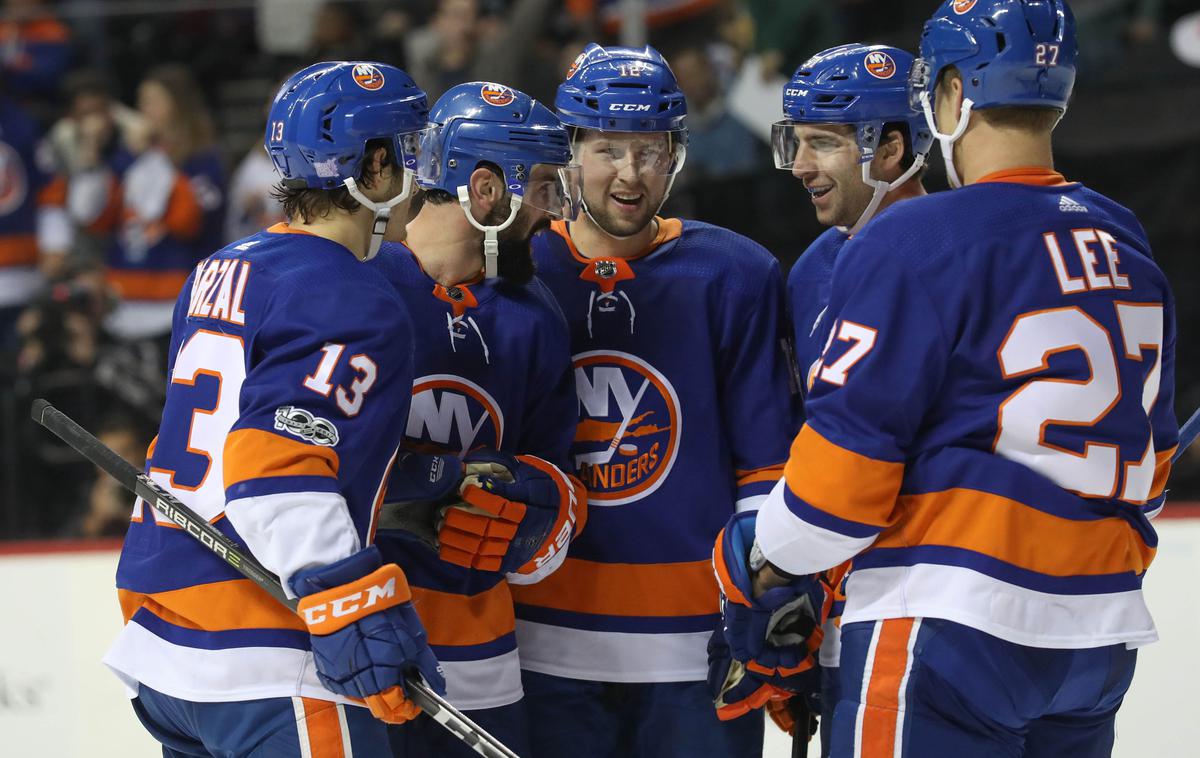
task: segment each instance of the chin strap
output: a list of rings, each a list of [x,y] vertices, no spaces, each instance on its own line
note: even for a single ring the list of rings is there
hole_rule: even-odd
[[[916,174],[925,163],[925,154],[916,154],[913,163],[900,177],[890,183],[885,181],[871,178],[870,173],[871,161],[862,163],[862,181],[867,185],[874,188],[871,200],[855,223],[849,227],[839,226],[838,229],[847,235],[852,236],[862,229],[874,216],[887,193],[900,187]]]
[[[401,193],[387,201],[379,203],[369,200],[359,189],[353,177],[346,178],[343,183],[352,197],[362,205],[373,212],[372,229],[367,252],[364,260],[371,260],[376,256],[381,246],[390,218],[392,208],[408,199],[412,190],[414,173],[411,169],[405,168]]]
[[[483,246],[484,258],[484,275],[486,279],[495,278],[498,274],[498,257],[499,253],[498,232],[508,228],[515,220],[523,201],[522,196],[511,194],[509,215],[503,223],[493,226],[482,225],[473,218],[468,186],[462,185],[457,188],[459,203],[471,225],[485,234]]]
[[[920,98],[924,115],[934,137],[938,140],[946,169],[948,182],[952,188],[960,188],[962,184],[954,165],[952,152],[954,143],[961,137],[967,127],[973,103],[972,99],[964,97],[961,108],[958,122],[953,132],[948,135],[938,132],[936,121],[930,101],[930,93],[926,91],[921,91]]]

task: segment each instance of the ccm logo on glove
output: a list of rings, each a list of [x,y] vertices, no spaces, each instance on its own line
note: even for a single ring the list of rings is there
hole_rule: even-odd
[[[372,613],[406,602],[411,599],[411,591],[403,573],[396,564],[388,564],[352,583],[304,597],[298,604],[298,609],[312,634],[327,634],[342,628],[349,623]]]

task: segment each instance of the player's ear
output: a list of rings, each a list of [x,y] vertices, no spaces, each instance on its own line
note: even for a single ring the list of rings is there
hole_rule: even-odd
[[[485,218],[500,201],[504,194],[503,182],[493,171],[481,165],[473,171],[469,179],[469,189],[472,208],[480,211]]]
[[[891,181],[902,173],[901,166],[905,152],[905,146],[902,133],[897,128],[885,132],[876,151],[874,162],[874,172],[881,178]]]

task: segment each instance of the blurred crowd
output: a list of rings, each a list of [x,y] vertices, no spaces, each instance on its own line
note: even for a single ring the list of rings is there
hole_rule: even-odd
[[[261,145],[264,111],[278,81],[305,64],[322,59],[377,59],[405,68],[433,99],[455,83],[476,79],[506,82],[548,102],[568,65],[589,41],[616,43],[628,38],[620,0],[257,0],[210,3],[193,0],[0,0],[0,538],[119,536],[124,533],[129,497],[27,420],[30,400],[44,396],[139,465],[160,419],[173,300],[194,264],[226,243],[280,220],[280,209],[269,194],[275,176]],[[880,0],[645,0],[647,39],[667,56],[688,98],[691,149],[666,211],[731,227],[767,245],[787,267],[819,231],[799,184],[772,168],[765,140],[733,105],[739,95],[787,75],[810,54],[843,41],[882,42],[913,48],[933,2],[897,3]],[[1197,214],[1163,212],[1162,195],[1194,198],[1200,189],[1200,150],[1194,137],[1195,114],[1172,106],[1179,81],[1198,91],[1196,71],[1169,60],[1164,40],[1171,22],[1190,8],[1184,0],[1073,0],[1082,42],[1079,100],[1100,99],[1124,83],[1186,125],[1157,129],[1151,143],[1128,149],[1129,135],[1111,129],[1125,170],[1097,168],[1093,151],[1059,148],[1066,172],[1131,205],[1143,220],[1178,294],[1198,284],[1197,264],[1189,260],[1200,244]],[[1200,402],[1200,354],[1179,346],[1179,412]],[[1177,488],[1183,496],[1200,497],[1200,461],[1193,457],[1180,471]],[[1146,170],[1145,155],[1191,172],[1168,188],[1155,188],[1163,174]],[[1180,296],[1181,333],[1200,321]],[[1154,80],[1138,79],[1136,59]],[[1175,146],[1171,134],[1194,135]]]

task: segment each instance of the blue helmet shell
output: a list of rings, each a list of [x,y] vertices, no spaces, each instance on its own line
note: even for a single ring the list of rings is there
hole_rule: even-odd
[[[1064,0],[946,0],[924,26],[920,46],[920,58],[915,66],[910,87],[914,101],[922,90],[932,94],[940,74],[949,66],[955,66],[962,76],[964,97],[970,99],[976,109],[1011,106],[1044,107],[1065,111],[1074,83],[1078,50],[1074,16]]]
[[[555,109],[564,124],[574,127],[631,132],[666,132],[683,130],[687,110],[686,101],[666,60],[654,48],[604,47],[592,42],[575,60],[557,91]]]
[[[568,165],[572,162],[569,135],[557,116],[545,106],[524,93],[500,84],[488,82],[468,82],[451,88],[437,100],[429,114],[430,128],[422,136],[419,182],[426,189],[441,189],[456,197],[458,187],[468,184],[470,175],[482,160],[500,166],[508,189],[518,195],[522,194],[531,169],[536,164]]]
[[[427,111],[426,95],[404,71],[384,63],[339,61],[314,64],[294,74],[280,87],[268,115],[264,145],[285,186],[296,188],[332,189],[342,186],[344,179],[356,177],[368,141],[374,139],[394,139],[397,158],[408,168],[415,168],[414,141],[404,139],[425,126]]]
[[[898,48],[879,45],[845,44],[822,51],[799,66],[783,90],[783,114],[793,122],[848,124],[856,127],[856,137],[864,161],[872,158],[886,123],[903,122],[909,126],[909,147],[914,153],[925,154],[930,150],[933,138],[921,111],[910,106],[907,87],[914,56]]]

